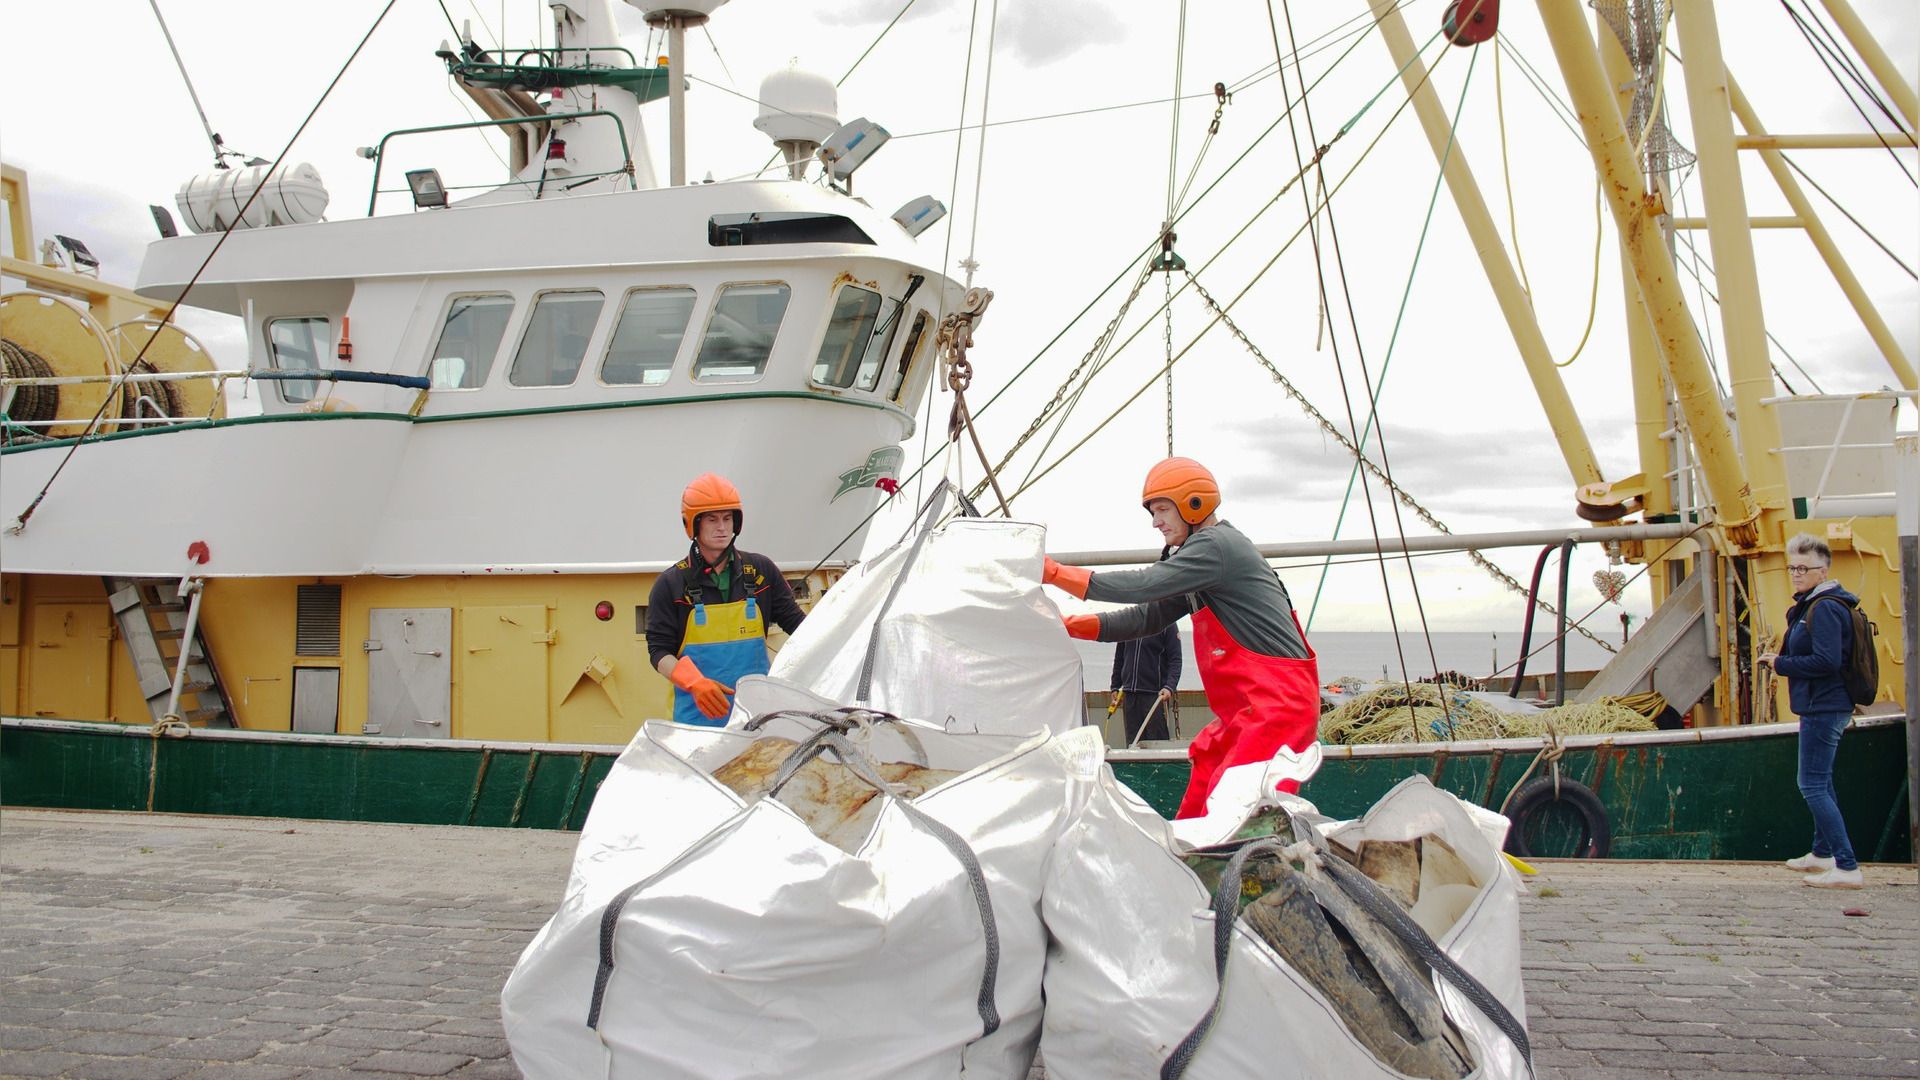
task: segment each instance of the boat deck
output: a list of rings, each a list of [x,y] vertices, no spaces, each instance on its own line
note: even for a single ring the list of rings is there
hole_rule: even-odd
[[[430,1076],[515,1078],[498,1014],[498,991],[517,955],[560,898],[575,835],[566,832],[7,809],[0,817],[0,1076],[226,1078]],[[1864,892],[1818,892],[1771,865],[1732,863],[1547,862],[1522,905],[1529,1018],[1542,1079],[1617,1077],[1920,1077],[1920,892],[1913,867],[1870,866]]]

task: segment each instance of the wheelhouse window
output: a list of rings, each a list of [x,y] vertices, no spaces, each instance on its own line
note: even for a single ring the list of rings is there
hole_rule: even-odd
[[[604,294],[596,290],[543,293],[537,298],[509,373],[509,381],[514,387],[569,386],[577,376],[604,303]]]
[[[930,325],[930,317],[927,311],[918,311],[901,350],[897,364],[891,376],[891,386],[887,396],[891,401],[899,402],[907,386],[909,374]]]
[[[502,341],[515,304],[513,298],[505,293],[455,296],[451,301],[430,364],[429,375],[433,389],[473,389],[484,385]]]
[[[329,320],[323,316],[273,319],[268,324],[269,364],[275,371],[319,371],[322,359],[331,340]],[[286,403],[303,403],[313,401],[318,389],[318,381],[310,379],[276,381],[281,398]]]
[[[659,385],[667,382],[685,336],[696,298],[694,290],[686,288],[643,288],[630,291],[611,337],[601,370],[601,380],[608,385]]]
[[[853,385],[858,370],[871,342],[882,305],[882,296],[864,288],[848,285],[840,288],[825,336],[811,374],[812,381],[818,384],[844,388]]]
[[[763,374],[790,297],[790,289],[784,282],[725,286],[713,306],[693,368],[696,381],[753,379]]]

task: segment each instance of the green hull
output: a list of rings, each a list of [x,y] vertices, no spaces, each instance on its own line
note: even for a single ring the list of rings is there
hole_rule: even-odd
[[[465,743],[197,730],[188,738],[154,738],[145,727],[8,718],[0,724],[0,802],[12,806],[577,830],[620,748],[603,746]],[[1569,738],[1560,775],[1594,789],[1607,812],[1614,858],[1689,859],[1781,859],[1806,851],[1812,823],[1795,785],[1797,724]],[[1326,763],[1301,793],[1331,817],[1356,817],[1401,779],[1418,772],[1466,800],[1497,809],[1540,751],[1538,739],[1405,747],[1324,747]],[[1904,720],[1889,717],[1860,720],[1842,743],[1834,775],[1855,850],[1863,860],[1903,862],[1913,858],[1907,827]],[[1188,764],[1178,751],[1112,751],[1114,772],[1163,814],[1171,814],[1187,781]],[[1548,811],[1528,833],[1545,854],[1571,853],[1574,829]]]

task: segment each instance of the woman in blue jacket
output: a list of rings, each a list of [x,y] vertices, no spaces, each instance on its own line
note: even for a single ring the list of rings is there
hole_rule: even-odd
[[[1787,629],[1779,651],[1758,658],[1788,680],[1790,705],[1800,720],[1798,786],[1816,823],[1811,853],[1786,861],[1787,868],[1807,874],[1805,884],[1813,887],[1859,889],[1864,883],[1836,799],[1832,773],[1837,750],[1854,708],[1843,675],[1853,632],[1849,607],[1858,603],[1857,598],[1828,577],[1832,554],[1826,543],[1804,532],[1793,537],[1785,547],[1795,602],[1787,611]]]

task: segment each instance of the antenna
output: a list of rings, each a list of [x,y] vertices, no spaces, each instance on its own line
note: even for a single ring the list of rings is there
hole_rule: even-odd
[[[185,84],[215,154],[215,167],[222,169],[229,168],[224,159],[230,152],[225,149],[220,135],[213,131],[165,21],[158,7],[157,0],[150,0],[150,4]]]

